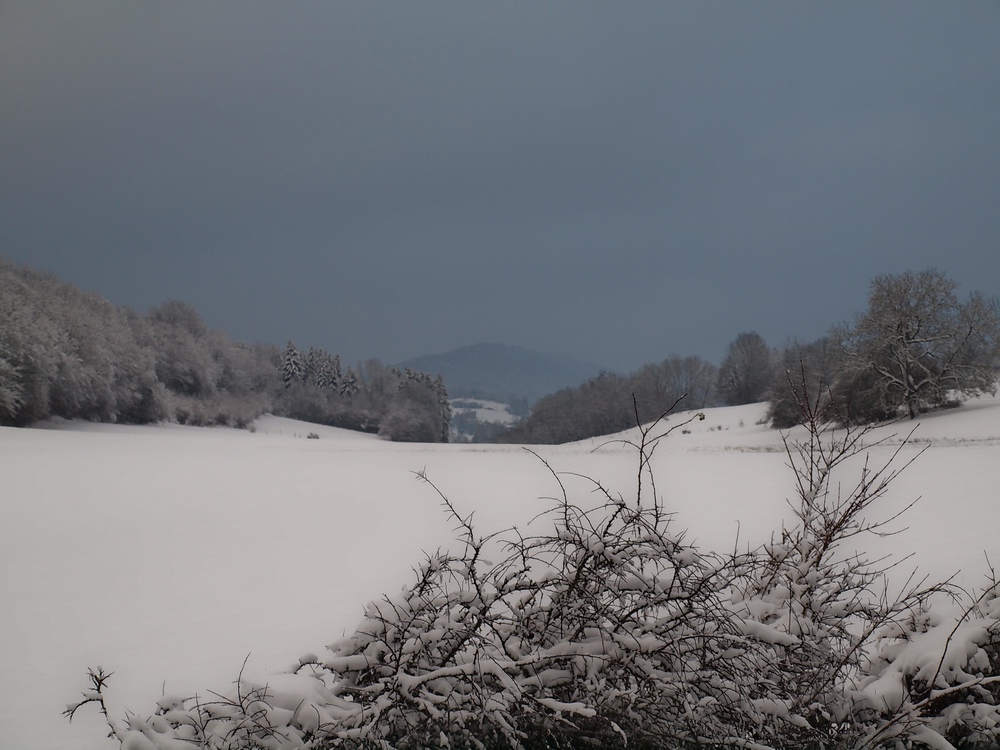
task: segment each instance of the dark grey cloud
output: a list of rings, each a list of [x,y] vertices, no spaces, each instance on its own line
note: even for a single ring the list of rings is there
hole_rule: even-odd
[[[620,370],[676,352],[717,358],[738,332],[754,328],[774,344],[790,336],[811,339],[864,306],[869,279],[876,274],[938,266],[968,289],[1000,295],[1000,6],[995,3],[552,3],[83,2],[9,2],[0,7],[0,253],[142,310],[173,297],[191,302],[212,325],[242,339],[319,345],[353,358],[378,356],[391,361],[480,341],[496,341],[564,352]]]

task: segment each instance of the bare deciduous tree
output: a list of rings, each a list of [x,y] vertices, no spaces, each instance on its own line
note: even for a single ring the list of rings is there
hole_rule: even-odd
[[[905,406],[910,417],[914,419],[922,408],[944,404],[952,393],[971,395],[994,391],[1000,368],[1000,310],[995,299],[973,292],[966,303],[961,303],[956,294],[957,284],[938,270],[931,269],[918,273],[879,276],[872,282],[868,310],[857,316],[853,326],[835,329],[834,334],[844,349],[845,359],[839,390],[858,390],[857,396],[877,410],[893,412]]]
[[[772,352],[762,337],[755,332],[745,332],[738,335],[734,341],[729,344],[726,355],[719,369],[717,384],[717,394],[721,401],[728,405],[737,405],[754,403],[765,399],[771,383],[774,366]]]

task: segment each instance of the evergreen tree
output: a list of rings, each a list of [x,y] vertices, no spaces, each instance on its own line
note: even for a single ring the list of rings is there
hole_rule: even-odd
[[[449,437],[452,418],[452,411],[450,402],[444,380],[442,375],[438,375],[433,382],[433,388],[438,400],[439,411],[442,424],[441,442],[447,442]]]
[[[343,376],[340,383],[340,395],[346,398],[351,398],[358,392],[359,386],[357,377],[352,369],[348,368],[347,372]]]
[[[314,369],[315,371],[313,376],[315,384],[322,390],[327,391],[337,389],[337,377],[334,366],[335,360],[327,352],[320,350],[317,354]],[[339,368],[339,359],[336,360]]]
[[[322,353],[311,345],[305,357],[305,373],[303,378],[303,382],[313,382],[318,384],[317,382]]]
[[[330,388],[337,392],[339,388],[342,377],[341,364],[340,356],[335,354],[330,362],[330,375],[331,377]]]
[[[306,367],[306,362],[299,351],[295,347],[292,341],[289,341],[282,358],[281,371],[285,389],[290,388],[293,381],[297,379],[303,382],[305,381]]]

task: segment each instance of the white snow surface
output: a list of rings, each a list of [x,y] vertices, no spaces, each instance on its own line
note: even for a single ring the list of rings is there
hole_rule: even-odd
[[[86,668],[100,666],[115,673],[109,684],[109,708],[116,719],[130,709],[146,717],[164,694],[186,696],[227,689],[247,659],[245,677],[260,680],[353,631],[367,602],[407,584],[424,551],[452,544],[454,522],[442,513],[435,489],[414,478],[421,471],[485,532],[529,522],[560,488],[540,458],[557,471],[581,473],[628,497],[635,487],[636,455],[615,438],[635,438],[635,432],[562,446],[538,446],[534,454],[518,446],[393,444],[368,435],[267,416],[257,421],[254,431],[162,425],[141,427],[53,421],[32,429],[0,428],[0,745],[12,748],[96,750],[115,748],[97,711],[85,706],[70,726],[60,713],[87,688]],[[870,540],[868,554],[913,555],[896,573],[904,578],[914,567],[939,579],[961,570],[957,580],[970,588],[983,584],[987,558],[1000,562],[1000,398],[982,398],[955,409],[876,429],[871,438],[897,436],[870,452],[873,463],[886,460],[913,426],[917,428],[903,460],[930,446],[893,484],[880,509],[885,517],[922,496],[897,526],[909,529],[896,536]],[[657,492],[697,545],[718,550],[764,542],[789,514],[786,502],[795,492],[779,432],[758,424],[766,407],[757,405],[706,410],[706,418],[677,429],[655,452]],[[566,490],[583,505],[599,502],[591,483],[565,475]],[[691,415],[678,414],[666,426],[678,425]]]
[[[518,421],[518,417],[510,413],[508,404],[480,399],[466,398],[452,400],[453,414],[474,413],[476,420],[483,423],[512,424]],[[460,404],[478,404],[474,409]]]

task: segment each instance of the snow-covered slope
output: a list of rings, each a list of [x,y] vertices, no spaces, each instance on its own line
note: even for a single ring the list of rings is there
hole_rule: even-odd
[[[249,653],[248,673],[278,670],[339,637],[356,624],[366,601],[404,585],[423,550],[450,544],[453,524],[441,513],[436,492],[413,475],[422,470],[461,510],[474,511],[483,531],[529,522],[559,489],[540,458],[516,446],[392,444],[366,435],[266,416],[250,431],[163,426],[141,427],[54,422],[37,429],[0,428],[0,610],[0,735],[6,748],[113,748],[95,712],[82,712],[70,727],[59,713],[85,686],[85,669],[99,664],[116,673],[111,681],[112,712],[148,711],[161,691],[185,694],[228,686]],[[985,568],[984,552],[1000,558],[1000,399],[990,398],[922,418],[903,458],[930,447],[894,484],[885,504],[886,515],[918,496],[924,497],[905,519],[907,533],[872,541],[871,551],[915,555],[908,563],[941,578],[961,568],[965,584],[977,585]],[[704,547],[762,542],[787,514],[785,499],[794,493],[780,434],[760,424],[762,405],[709,410],[704,420],[678,427],[656,452],[657,489],[682,526]],[[635,453],[614,438],[635,438],[632,430],[619,436],[535,449],[555,470],[585,474],[627,495],[635,484]],[[878,428],[872,438],[897,436],[872,451],[872,461],[886,460],[912,422]],[[596,502],[592,484],[566,475],[566,487],[581,504]],[[686,415],[674,415],[667,426],[680,425]]]

